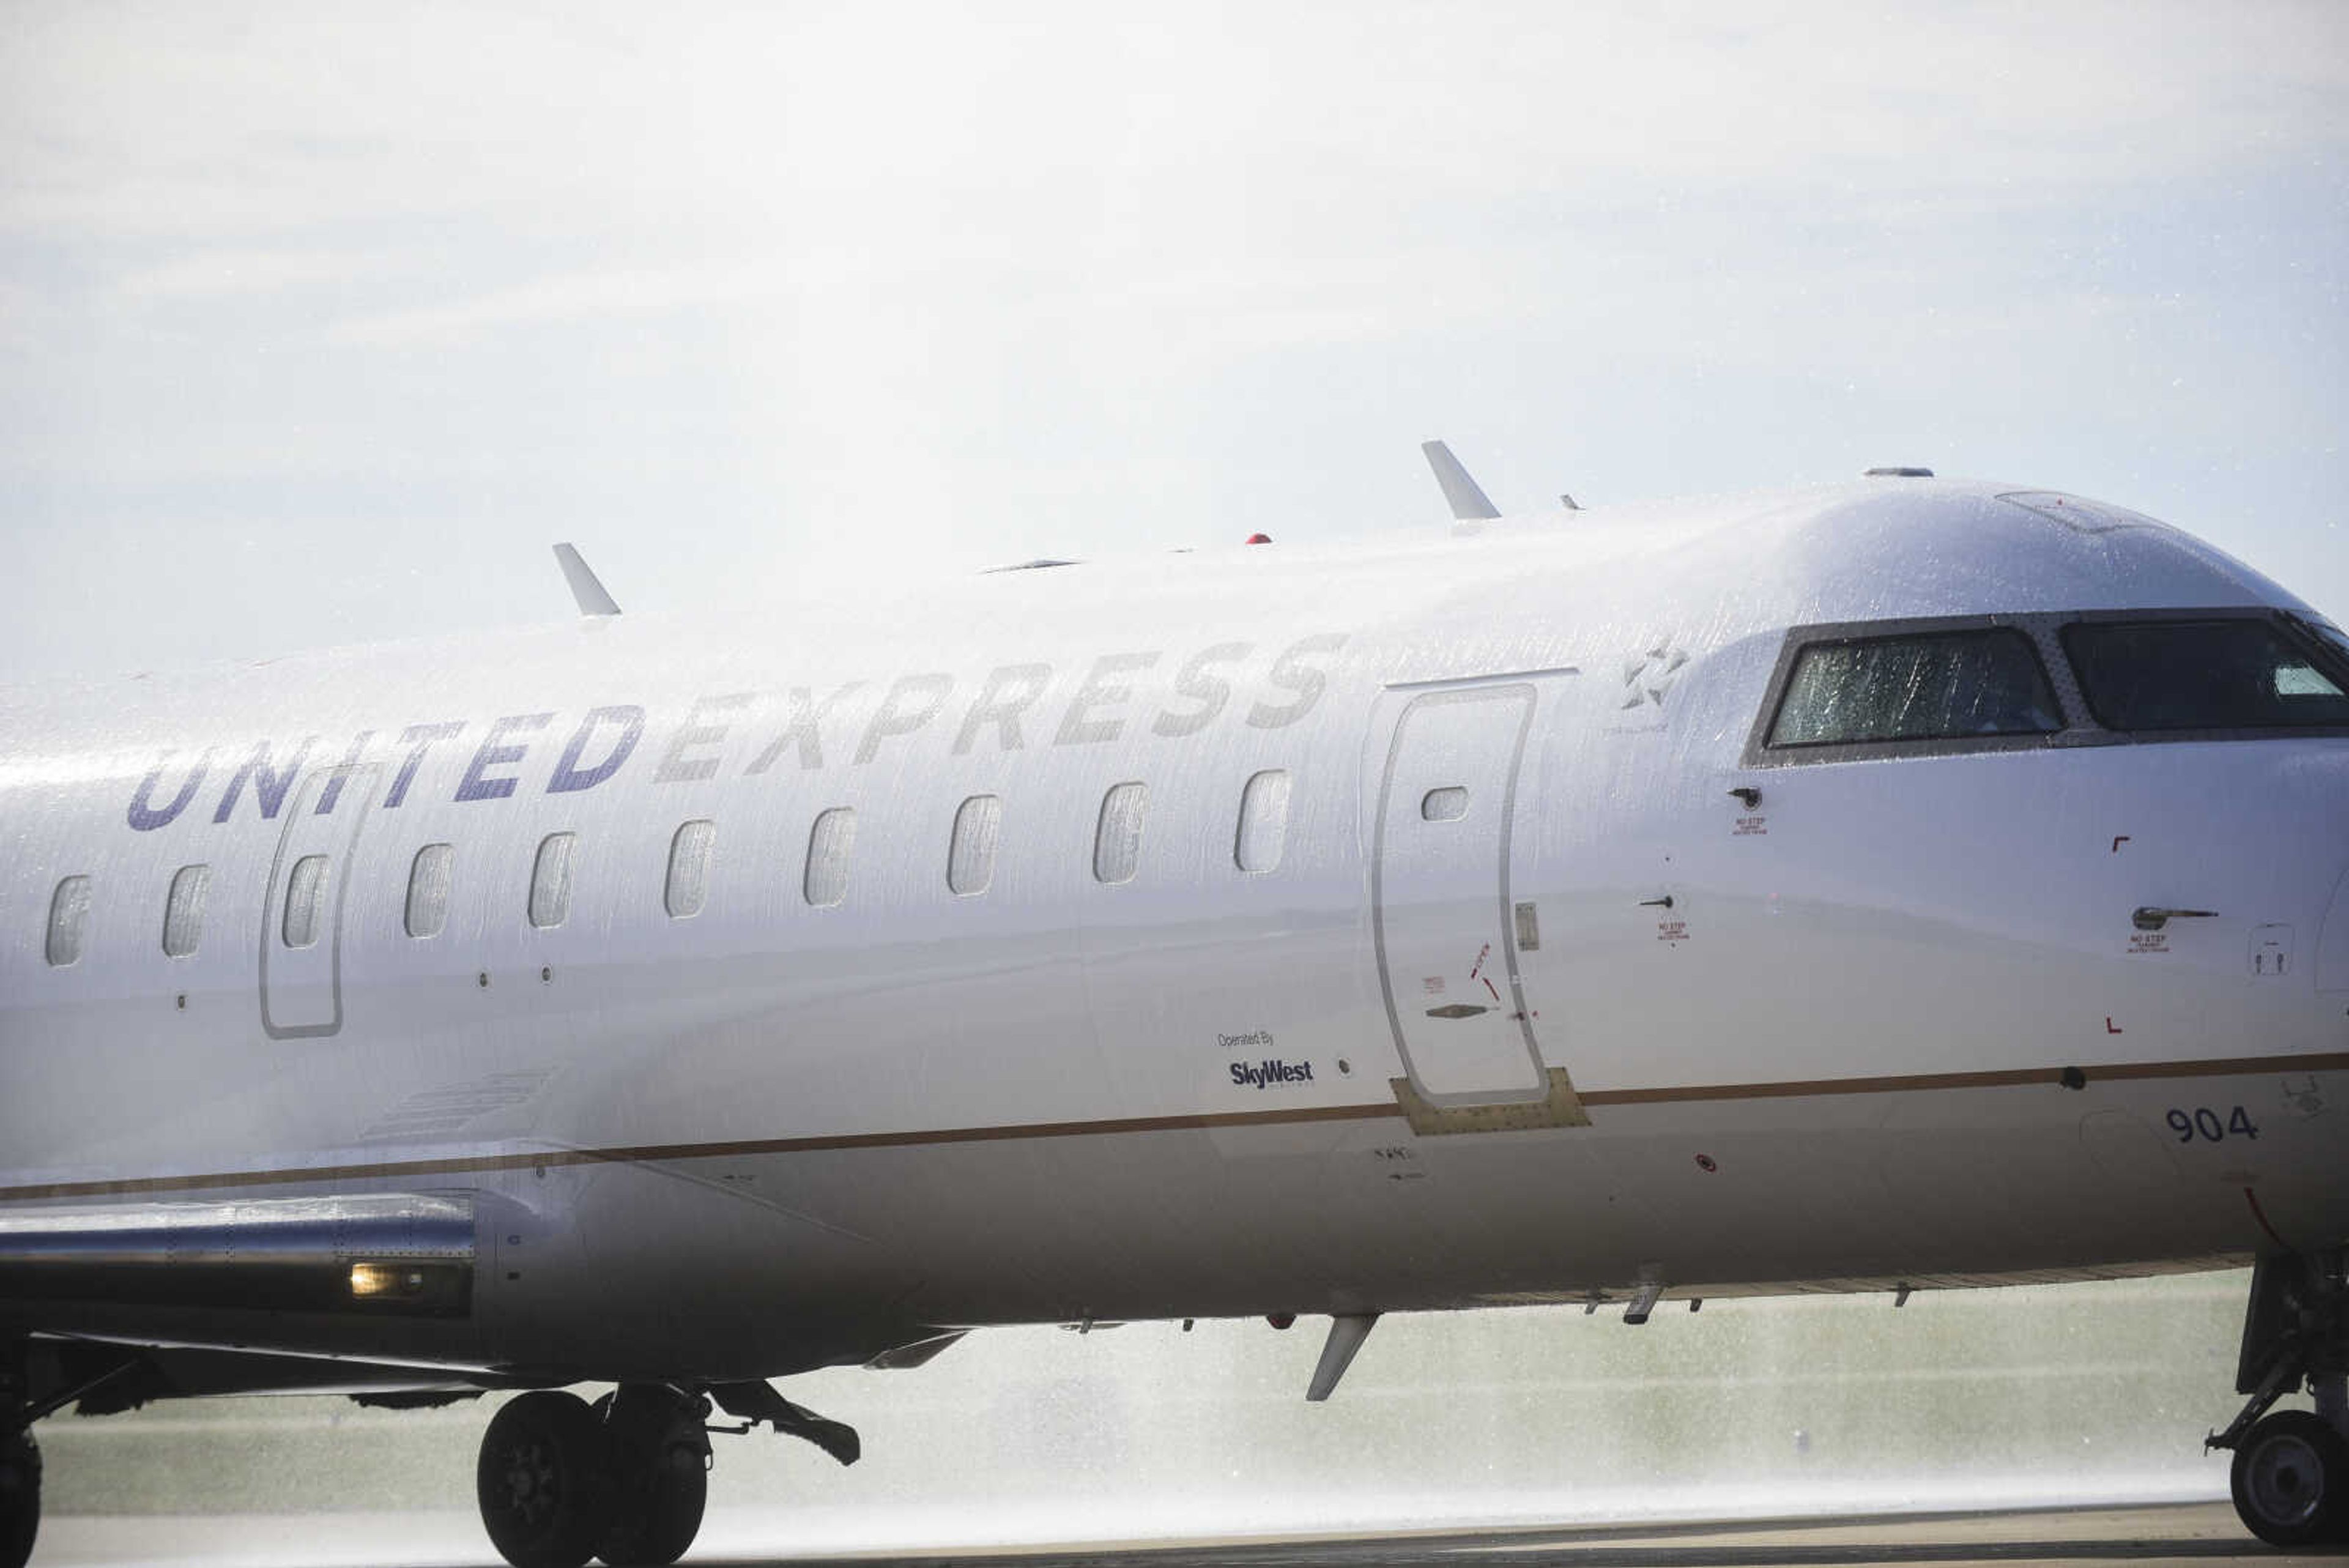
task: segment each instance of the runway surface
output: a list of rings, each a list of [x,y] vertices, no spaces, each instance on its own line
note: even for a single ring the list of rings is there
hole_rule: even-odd
[[[982,1562],[989,1568],[1526,1568],[1552,1564],[1646,1568],[1828,1568],[1876,1564],[2054,1564],[2119,1562],[2245,1565],[2349,1560],[2349,1551],[2281,1552],[2263,1547],[2244,1532],[2228,1504],[1600,1528],[1584,1526],[1459,1532],[1266,1538],[1193,1542],[1117,1542],[918,1554],[744,1555],[735,1552],[695,1552],[686,1562],[732,1568],[939,1568]],[[472,1563],[499,1568],[476,1532],[469,1547],[456,1516],[372,1514],[63,1519],[50,1521],[34,1562],[52,1568],[204,1563],[214,1568]]]

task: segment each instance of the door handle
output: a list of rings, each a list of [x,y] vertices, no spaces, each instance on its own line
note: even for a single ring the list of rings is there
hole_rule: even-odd
[[[1485,1006],[1478,1004],[1452,1003],[1442,1006],[1427,1009],[1426,1013],[1431,1017],[1450,1020],[1460,1020],[1483,1014],[1491,1010]]]
[[[1640,907],[1653,907],[1670,909],[1675,906],[1673,897],[1668,894],[1659,898],[1641,901]]]
[[[2216,918],[2217,912],[2200,909],[2177,909],[2145,906],[2133,910],[2132,922],[2136,929],[2142,931],[2159,931],[2173,919],[2189,919]]]

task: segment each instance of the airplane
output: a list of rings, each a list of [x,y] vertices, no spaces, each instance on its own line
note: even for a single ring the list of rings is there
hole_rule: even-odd
[[[2349,637],[2280,587],[2179,529],[2076,494],[1893,469],[1792,493],[1502,516],[1445,447],[1430,444],[1451,527],[1349,547],[1257,544],[1128,561],[1040,561],[919,587],[843,577],[736,615],[626,616],[574,549],[557,550],[582,614],[527,628],[0,694],[0,1568],[25,1563],[39,1523],[38,1419],[225,1392],[330,1391],[392,1406],[512,1393],[486,1425],[476,1490],[490,1541],[520,1568],[668,1563],[698,1530],[714,1434],[763,1424],[853,1462],[857,1434],[788,1400],[773,1382],[823,1366],[916,1367],[987,1325],[1327,1315],[1309,1399],[1328,1398],[1382,1314],[1563,1302],[1646,1321],[1666,1302],[1814,1292],[1892,1292],[2253,1267],[2226,1449],[2243,1523],[2281,1545],[2349,1534]]]

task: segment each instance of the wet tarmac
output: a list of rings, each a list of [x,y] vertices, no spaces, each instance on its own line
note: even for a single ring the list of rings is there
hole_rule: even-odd
[[[742,1552],[740,1536],[717,1529],[686,1562],[732,1568],[939,1568],[982,1562],[989,1568],[1526,1568],[1552,1564],[1618,1568],[1845,1568],[1848,1565],[2130,1563],[2219,1564],[2349,1561],[2349,1550],[2281,1553],[2250,1538],[2224,1502],[2171,1506],[1614,1527],[1524,1527],[1495,1531],[1267,1537],[1182,1542],[1158,1541],[900,1553],[795,1555]],[[348,1565],[498,1566],[472,1523],[458,1515],[357,1514],[61,1519],[46,1528],[35,1564],[78,1568],[206,1564],[206,1568],[345,1568]]]

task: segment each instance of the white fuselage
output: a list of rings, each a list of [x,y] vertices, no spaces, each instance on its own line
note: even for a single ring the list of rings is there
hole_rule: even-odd
[[[2349,1238],[2349,737],[2302,736],[1787,762],[1749,746],[1790,626],[1885,619],[2295,604],[2206,545],[2122,515],[2083,528],[1975,486],[1907,481],[1610,519],[1597,513],[1348,555],[1275,547],[994,574],[930,593],[808,599],[724,624],[608,617],[452,644],[357,649],[221,671],[15,693],[0,701],[0,1202],[8,1211],[328,1193],[465,1191],[481,1203],[481,1265],[469,1317],[403,1324],[76,1303],[30,1327],[565,1375],[743,1377],[867,1355],[943,1327],[1008,1322],[1433,1308],[1509,1302],[2091,1275],[2214,1264]],[[167,890],[187,866],[210,868],[195,950],[165,954]],[[575,834],[560,923],[533,923],[533,871],[555,834]],[[288,883],[312,857],[326,867],[320,929],[288,945]],[[447,844],[445,914],[409,934],[419,853]],[[47,950],[59,881],[88,877],[75,961]],[[820,815],[846,810],[850,841],[809,862]],[[2140,907],[2214,911],[2139,931]]]

